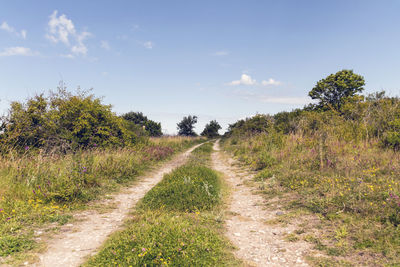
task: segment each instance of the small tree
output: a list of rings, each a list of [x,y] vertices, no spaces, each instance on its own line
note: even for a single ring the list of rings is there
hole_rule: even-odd
[[[210,138],[218,137],[219,135],[218,131],[222,128],[216,120],[212,120],[207,124],[206,125],[201,135]]]
[[[319,99],[319,108],[325,108],[329,107],[339,111],[346,98],[353,96],[357,93],[362,91],[365,84],[364,78],[361,76],[356,74],[351,70],[342,70],[334,74],[332,74],[325,78],[317,82],[316,86],[309,92],[309,96],[313,99]]]
[[[124,118],[124,119],[139,126],[146,131],[147,134],[154,137],[157,137],[162,135],[161,123],[158,123],[149,119],[141,112],[129,112],[121,116]]]
[[[197,122],[197,116],[193,116],[189,115],[189,116],[183,118],[182,121],[177,124],[178,134],[184,136],[197,136],[197,135],[194,131],[194,124],[198,123]]]

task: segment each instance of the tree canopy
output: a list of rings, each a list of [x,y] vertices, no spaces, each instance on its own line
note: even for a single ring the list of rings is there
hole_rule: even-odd
[[[177,124],[178,134],[182,136],[197,136],[197,135],[194,131],[194,124],[198,123],[197,122],[197,116],[193,116],[189,115],[190,116],[185,116],[182,120],[182,121]]]
[[[219,123],[215,120],[213,120],[206,124],[204,129],[201,135],[204,136],[211,138],[218,137],[219,135],[218,131],[222,128]]]
[[[0,135],[0,142],[8,147],[13,147],[21,149],[28,149],[33,147],[51,151],[55,150],[64,151],[79,148],[94,147],[117,146],[127,145],[134,142],[137,136],[134,132],[128,130],[123,119],[119,117],[111,111],[111,106],[102,104],[100,99],[93,96],[85,92],[79,92],[75,95],[66,91],[64,88],[59,88],[57,92],[53,92],[48,96],[41,94],[28,99],[26,102],[13,102],[7,116],[3,119],[2,128],[2,132]]]
[[[309,96],[313,99],[319,99],[318,107],[326,109],[326,108],[330,108],[339,111],[346,98],[353,96],[357,93],[363,91],[365,83],[363,76],[356,74],[351,70],[342,70],[338,72],[330,75],[324,79],[318,81],[315,87],[309,92]]]
[[[161,123],[156,122],[149,119],[141,112],[129,112],[121,116],[124,118],[124,119],[137,125],[143,128],[150,136],[157,137],[162,135]]]

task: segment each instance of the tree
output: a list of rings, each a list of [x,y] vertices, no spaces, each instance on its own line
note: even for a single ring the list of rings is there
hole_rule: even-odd
[[[182,121],[177,124],[178,133],[179,135],[188,136],[197,136],[193,129],[194,129],[194,124],[198,123],[197,122],[197,116],[193,116],[189,115],[189,116],[183,118]]]
[[[157,137],[162,135],[161,124],[154,121],[150,120],[141,112],[129,112],[123,115],[122,114],[122,118],[137,125],[141,127],[146,131],[148,135],[152,136]]]
[[[356,74],[351,70],[342,70],[334,74],[332,74],[325,78],[317,82],[316,86],[309,92],[309,96],[313,99],[319,99],[319,108],[330,108],[339,111],[346,98],[353,96],[357,93],[363,91],[365,83],[364,79],[361,75]]]
[[[216,120],[213,120],[206,124],[204,129],[201,135],[210,138],[218,137],[219,135],[218,131],[222,128]]]
[[[158,123],[151,120],[147,120],[145,124],[145,129],[149,134],[150,136],[157,137],[162,136],[162,134],[161,123]]]

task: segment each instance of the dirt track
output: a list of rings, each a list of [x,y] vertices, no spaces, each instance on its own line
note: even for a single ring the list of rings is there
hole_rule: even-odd
[[[97,250],[103,243],[111,233],[120,228],[121,225],[129,213],[130,209],[154,186],[162,179],[163,175],[171,171],[175,168],[185,163],[189,155],[199,144],[186,151],[176,156],[156,171],[139,179],[138,183],[120,193],[115,195],[110,199],[99,202],[96,206],[105,206],[115,202],[116,208],[109,210],[104,213],[100,213],[95,210],[89,210],[75,214],[74,217],[78,221],[76,223],[63,226],[58,234],[50,239],[47,251],[38,256],[39,262],[32,266],[44,266],[48,267],[59,266],[67,267],[68,266],[78,266],[83,263],[88,256],[95,254]]]

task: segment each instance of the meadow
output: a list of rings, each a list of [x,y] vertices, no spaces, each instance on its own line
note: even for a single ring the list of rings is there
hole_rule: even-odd
[[[128,266],[223,266],[227,265],[232,266],[239,265],[239,261],[235,259],[231,251],[232,247],[223,235],[223,217],[221,207],[224,191],[220,175],[207,166],[210,159],[210,154],[212,150],[212,143],[206,143],[193,151],[188,163],[165,175],[162,181],[147,193],[139,203],[130,220],[125,225],[125,229],[112,235],[97,255],[91,258],[84,266],[103,266],[107,265]]]
[[[297,111],[285,115],[294,116],[282,124],[282,114],[271,116],[261,115],[248,119],[231,131],[223,140],[223,147],[246,166],[256,172],[255,179],[262,194],[268,199],[278,198],[286,211],[284,216],[268,223],[298,223],[298,230],[286,238],[290,241],[305,240],[313,244],[314,248],[322,252],[322,256],[309,258],[311,263],[321,266],[347,266],[360,265],[383,266],[395,266],[400,263],[400,198],[400,155],[397,149],[387,145],[385,139],[388,135],[384,133],[373,136],[373,132],[384,131],[384,127],[377,127],[376,131],[372,123],[365,128],[365,117],[358,120],[348,119],[344,115],[325,111]],[[390,117],[386,116],[378,122],[384,124]],[[374,113],[369,119],[377,120],[378,113]],[[388,104],[383,100],[379,100],[375,105]],[[285,127],[294,129],[285,132]],[[303,218],[302,224],[297,222]]]
[[[33,235],[35,230],[49,223],[64,224],[72,219],[71,212],[75,210],[87,208],[86,204],[90,201],[104,197],[106,193],[113,192],[126,185],[135,181],[142,174],[159,163],[170,158],[175,154],[188,148],[194,144],[203,141],[199,138],[177,137],[163,137],[161,138],[152,138],[146,141],[125,148],[93,148],[89,150],[80,150],[65,154],[45,154],[38,151],[26,151],[23,155],[11,150],[1,156],[0,167],[0,257],[21,255],[26,251],[38,247]]]

